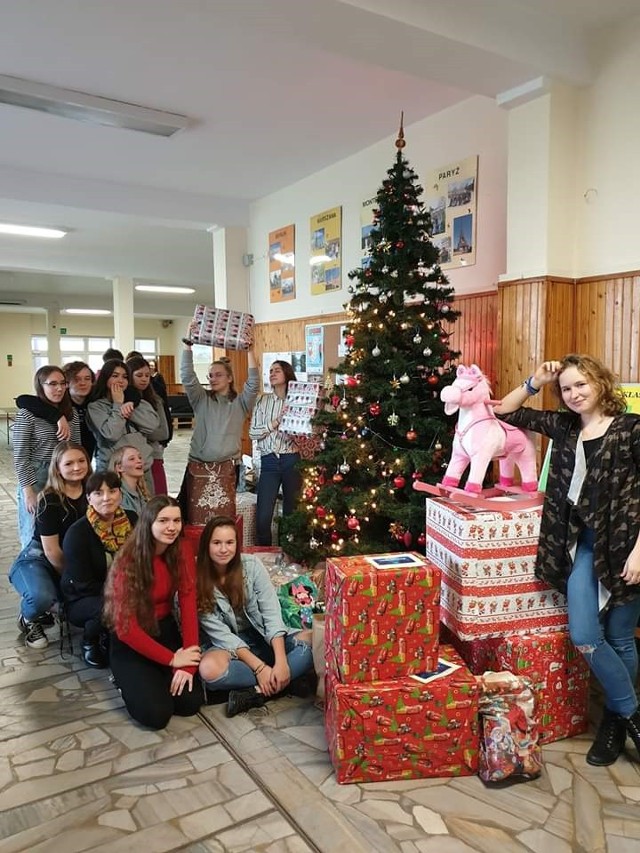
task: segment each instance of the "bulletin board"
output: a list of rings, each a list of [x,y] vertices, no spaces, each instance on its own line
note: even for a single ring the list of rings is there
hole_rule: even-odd
[[[311,371],[308,371],[308,379],[318,378],[316,379],[326,385],[330,374],[335,375],[337,366],[344,359],[344,353],[342,348],[344,344],[344,340],[342,334],[342,330],[346,324],[346,320],[336,322],[312,324],[315,327],[322,327],[323,333],[323,366],[321,375],[317,374],[312,375]]]

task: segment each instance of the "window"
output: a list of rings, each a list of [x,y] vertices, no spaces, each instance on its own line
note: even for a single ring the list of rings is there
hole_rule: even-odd
[[[107,349],[115,347],[115,339],[107,337],[60,336],[61,360],[63,364],[78,360],[86,362],[94,371],[98,371],[103,364],[102,355]],[[33,356],[34,371],[44,365],[48,364],[48,341],[46,336],[32,336],[31,341]],[[146,359],[157,357],[157,339],[135,339],[134,349],[142,353]]]

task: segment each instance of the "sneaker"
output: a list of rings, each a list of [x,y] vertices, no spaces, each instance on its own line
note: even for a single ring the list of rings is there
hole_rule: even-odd
[[[44,613],[34,619],[33,622],[40,625],[44,628],[49,628],[53,627],[56,623],[56,619],[53,613],[49,611],[45,611]]]
[[[265,696],[251,687],[239,690],[230,690],[227,703],[226,716],[231,717],[254,708],[262,707],[265,702]]]
[[[34,649],[43,649],[48,647],[49,643],[48,639],[41,624],[34,622],[28,622],[21,614],[18,619],[18,625],[19,629],[24,636],[25,645],[29,648]]]

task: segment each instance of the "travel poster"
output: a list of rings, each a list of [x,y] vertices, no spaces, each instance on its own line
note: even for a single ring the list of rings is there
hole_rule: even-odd
[[[440,250],[439,262],[442,269],[450,269],[456,267],[475,264],[476,257],[477,182],[478,168],[478,156],[474,155],[430,171],[425,186],[425,206],[431,218],[433,244]]]
[[[319,295],[338,290],[342,288],[341,271],[342,258],[341,253],[341,207],[336,207],[325,211],[310,218],[310,254],[311,276],[311,295]]]
[[[275,303],[295,299],[295,225],[290,225],[269,233],[269,278],[270,302]]]

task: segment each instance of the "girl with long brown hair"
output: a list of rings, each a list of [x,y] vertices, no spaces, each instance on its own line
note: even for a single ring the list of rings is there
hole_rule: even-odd
[[[155,729],[164,728],[173,714],[186,717],[197,713],[203,701],[202,684],[195,676],[201,656],[198,640],[198,625],[196,603],[195,563],[191,549],[181,536],[182,520],[179,505],[172,497],[163,495],[152,498],[144,507],[134,531],[118,554],[110,570],[105,588],[104,622],[111,629],[110,656],[111,668],[129,714],[142,725]],[[176,592],[180,611],[180,627],[173,614],[173,603]]]
[[[255,555],[241,554],[235,522],[231,517],[217,516],[207,523],[200,539],[197,562],[198,605],[201,626],[210,640],[200,663],[200,674],[211,691],[229,690],[227,716],[231,717],[242,711],[262,706],[264,702],[282,692],[291,682],[308,672],[312,668],[311,631],[290,630],[284,624],[278,599],[265,567]]]

